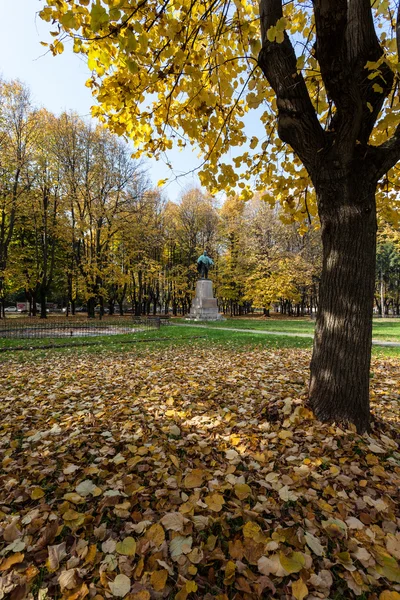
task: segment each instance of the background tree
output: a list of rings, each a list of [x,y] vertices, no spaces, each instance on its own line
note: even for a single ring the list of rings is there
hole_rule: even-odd
[[[382,317],[388,314],[391,307],[393,314],[400,315],[400,245],[399,232],[391,227],[387,225],[379,231],[376,262],[376,292],[375,299],[377,308],[379,313]]]
[[[31,102],[29,90],[19,81],[4,82],[0,80],[0,318],[4,317],[4,284],[10,245],[12,240],[19,207],[30,187],[31,179],[28,175],[38,128],[37,116]]]

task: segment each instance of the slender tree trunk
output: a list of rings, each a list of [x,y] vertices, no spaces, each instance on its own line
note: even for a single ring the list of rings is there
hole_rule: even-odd
[[[381,309],[381,315],[382,319],[384,317],[385,309],[384,310],[385,304],[385,299],[384,286],[383,269],[381,269],[380,274],[380,289]]]
[[[368,189],[362,177],[353,173],[346,179],[333,180],[320,186],[317,192],[322,230],[323,262],[318,312],[311,365],[310,398],[316,416],[322,421],[353,422],[360,433],[369,428],[369,375],[372,333],[372,314],[374,299],[375,276],[376,234],[375,191],[370,184]]]
[[[4,276],[5,264],[0,264],[0,298],[2,302],[3,310],[0,310],[0,319],[5,317],[4,308],[5,304],[4,285]]]
[[[41,307],[40,314],[40,318],[44,318],[45,319],[47,318],[46,299],[46,293],[44,289],[42,289],[40,295],[40,303]]]

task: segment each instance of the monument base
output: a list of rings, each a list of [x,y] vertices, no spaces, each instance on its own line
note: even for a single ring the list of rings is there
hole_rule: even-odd
[[[186,319],[188,320],[201,321],[212,321],[225,320],[223,316],[219,314],[218,310],[217,301],[213,296],[212,281],[207,279],[202,279],[197,281],[196,288],[196,295],[193,301],[190,312]]]

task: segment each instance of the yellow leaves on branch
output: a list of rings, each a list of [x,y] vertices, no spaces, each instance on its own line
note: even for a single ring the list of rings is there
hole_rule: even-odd
[[[275,26],[270,27],[267,32],[267,37],[269,41],[273,42],[282,43],[284,39],[284,32],[287,27],[288,23],[287,18],[283,17],[276,22]]]
[[[260,50],[259,3],[252,0],[235,0],[235,4],[227,4],[226,0],[217,0],[211,11],[208,3],[184,1],[160,5],[159,0],[137,1],[133,4],[107,0],[86,0],[70,2],[47,0],[40,14],[45,21],[59,23],[59,29],[51,32],[56,37],[49,47],[55,55],[64,51],[63,39],[69,35],[73,40],[73,51],[84,55],[92,72],[88,83],[98,104],[92,112],[114,132],[131,138],[137,148],[136,157],[144,152],[149,156],[159,157],[174,145],[183,148],[189,143],[196,144],[205,160],[199,174],[202,183],[214,192],[221,189],[232,192],[239,186],[244,199],[251,197],[250,180],[255,191],[281,187],[275,171],[278,164],[285,182],[284,194],[298,195],[296,159],[288,149],[284,161],[280,155],[282,147],[275,128],[277,112],[276,97],[257,67],[257,57]],[[286,34],[305,49],[297,59],[297,70],[304,73],[311,100],[323,127],[329,127],[332,111],[321,76],[318,61],[314,55],[315,31],[311,10],[301,2],[285,2],[283,16],[266,32],[267,40],[281,45]],[[398,64],[393,15],[397,8],[395,0],[381,0],[373,3],[373,16],[383,50],[382,58],[397,72]],[[380,143],[392,134],[400,113],[399,94],[394,94],[385,104],[372,138],[372,143]],[[245,132],[248,112],[256,109],[260,124],[260,134],[248,140]],[[374,91],[379,94],[383,87],[378,62],[365,65],[370,77],[375,78]],[[231,164],[237,159],[241,166],[240,176]],[[373,110],[370,102],[366,109]],[[302,211],[291,209],[297,214]]]

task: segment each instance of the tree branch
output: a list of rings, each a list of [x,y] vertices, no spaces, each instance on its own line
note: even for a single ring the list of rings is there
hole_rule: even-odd
[[[382,63],[379,69],[380,76],[373,79],[368,78],[369,73],[365,66],[368,61],[375,62],[382,58],[383,52],[376,34],[370,0],[353,0],[349,3],[347,37],[348,58],[353,76],[353,84],[359,87],[362,100],[362,115],[361,126],[358,139],[362,144],[367,144],[370,136],[386,97],[390,94],[393,84],[394,76],[386,61]]]
[[[368,150],[369,156],[374,169],[374,177],[377,182],[392,168],[393,168],[400,159],[400,125],[398,125],[394,134],[391,138],[379,146],[378,147],[370,146]]]
[[[398,125],[395,132],[391,138],[379,146],[377,147],[369,147],[368,152],[374,172],[375,180],[378,181],[392,168],[393,168],[400,159],[400,125]],[[399,2],[397,11],[396,24],[396,38],[398,57],[400,61],[400,2]]]
[[[291,145],[293,149],[305,166],[311,176],[316,172],[318,153],[324,148],[326,141],[326,135],[319,122],[308,92],[305,82],[301,73],[297,71],[296,56],[290,40],[285,31],[283,43],[270,42],[267,37],[267,31],[283,16],[282,7],[282,0],[260,0],[260,9],[262,48],[258,58],[258,63],[264,74],[277,96],[278,118],[278,134],[283,141]]]
[[[321,69],[321,74],[328,96],[334,103],[336,111],[331,123],[330,129],[335,132],[337,147],[345,160],[351,158],[361,125],[362,113],[362,100],[358,86],[354,80],[354,74],[351,63],[348,45],[349,17],[347,0],[313,0],[316,29],[316,57]],[[351,4],[359,3],[359,0],[352,0]]]
[[[400,1],[397,9],[396,26],[396,39],[397,47],[398,61],[400,61]]]

